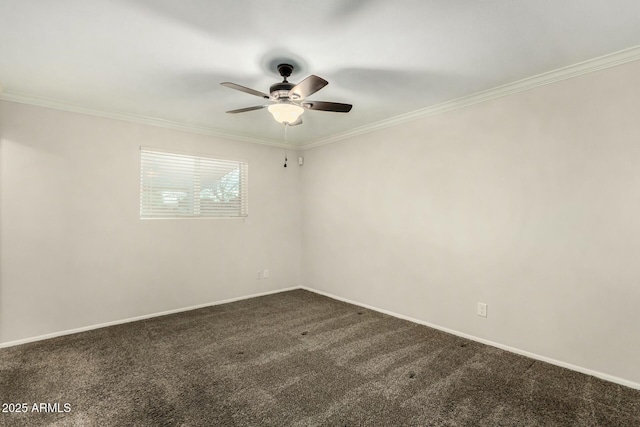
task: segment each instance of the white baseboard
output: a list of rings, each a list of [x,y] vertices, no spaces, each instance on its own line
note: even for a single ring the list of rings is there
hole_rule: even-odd
[[[304,286],[296,286],[238,297],[202,304],[155,313],[68,330],[7,342],[0,344],[0,349],[28,343],[91,330],[162,316],[253,298],[299,289],[305,290],[337,300],[358,306],[432,328],[474,341],[558,366],[628,387],[640,390],[640,383],[635,382],[593,370],[557,360],[474,336],[417,319],[355,301],[322,291]]]
[[[172,314],[233,302],[268,295],[294,290],[301,287],[292,287],[259,293],[212,302],[155,313],[119,320],[98,324],[72,329],[47,334],[3,343],[0,343],[0,348],[4,348],[48,339],[111,326],[162,316]]]
[[[537,360],[592,376],[628,387],[640,390],[640,383],[638,383],[614,376],[550,358],[523,350],[498,343],[471,335],[447,328],[424,321],[361,303],[352,300],[304,286],[299,288],[312,292],[334,299],[365,308],[408,321],[426,326],[464,338],[524,356]]]

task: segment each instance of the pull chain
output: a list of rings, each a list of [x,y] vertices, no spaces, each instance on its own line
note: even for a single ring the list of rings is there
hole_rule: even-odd
[[[285,128],[285,144],[288,145],[288,137],[287,133],[289,125],[286,123],[284,124]],[[285,157],[284,166],[286,169],[288,160],[287,157],[287,151],[285,147]]]

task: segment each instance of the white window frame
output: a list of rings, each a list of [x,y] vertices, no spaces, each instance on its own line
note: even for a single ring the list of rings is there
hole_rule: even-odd
[[[243,218],[248,216],[248,163],[240,160],[223,159],[206,155],[187,153],[147,147],[140,147],[140,219],[182,219],[205,218]]]

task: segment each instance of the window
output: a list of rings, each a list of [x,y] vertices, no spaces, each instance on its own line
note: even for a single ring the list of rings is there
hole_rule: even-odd
[[[244,162],[227,160],[167,152],[142,148],[141,153],[140,206],[140,218],[181,218],[244,217],[248,215],[248,164]]]

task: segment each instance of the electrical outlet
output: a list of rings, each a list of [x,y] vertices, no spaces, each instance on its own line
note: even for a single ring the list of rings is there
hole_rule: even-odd
[[[268,279],[269,277],[269,271],[268,269],[264,269],[263,273],[263,277],[264,279]]]
[[[483,317],[487,317],[487,304],[485,303],[481,303],[479,302],[477,306],[477,315]]]
[[[256,279],[262,279],[262,273],[263,272],[259,271],[258,270]]]

